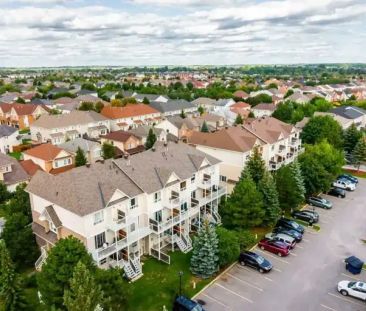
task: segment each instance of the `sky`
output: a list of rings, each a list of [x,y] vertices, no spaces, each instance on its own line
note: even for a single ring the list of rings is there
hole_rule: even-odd
[[[14,67],[45,66],[100,66],[203,65],[270,64],[317,63],[339,63],[366,62],[366,0],[106,0],[0,0],[0,66]]]

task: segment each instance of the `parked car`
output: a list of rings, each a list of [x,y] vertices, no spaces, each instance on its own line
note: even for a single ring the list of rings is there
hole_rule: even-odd
[[[342,281],[338,283],[338,291],[344,296],[350,296],[358,298],[363,300],[366,301],[366,283],[364,282],[346,281]]]
[[[173,309],[173,311],[205,311],[199,303],[192,300],[184,296],[177,296],[174,302]]]
[[[334,187],[330,189],[327,194],[330,195],[335,196],[341,198],[345,198],[346,196],[346,191],[343,189],[335,187]]]
[[[286,243],[278,241],[274,241],[270,239],[266,238],[264,238],[258,243],[259,247],[263,250],[267,250],[268,251],[276,254],[281,257],[283,256],[287,256],[289,253],[289,247]]]
[[[292,229],[302,234],[305,232],[304,227],[299,224],[293,220],[285,218],[280,218],[282,219],[279,219],[276,225],[276,227],[284,227],[290,229]]]
[[[315,206],[327,209],[331,209],[332,207],[332,203],[328,200],[325,199],[321,197],[309,197],[307,201],[308,201],[309,204]]]
[[[343,173],[345,174],[341,174],[338,178],[339,179],[346,179],[352,182],[353,183],[357,184],[359,181],[357,177],[353,176],[350,174]]]
[[[334,187],[336,187],[350,191],[354,191],[356,188],[356,184],[353,183],[348,180],[344,179],[338,179],[331,185]]]
[[[294,238],[295,238],[296,242],[301,242],[302,238],[302,234],[297,231],[296,230],[283,227],[280,226],[273,229],[273,233],[280,233],[285,234]]]
[[[310,224],[312,224],[318,222],[319,218],[319,216],[317,212],[306,210],[297,210],[291,213],[292,217],[296,218],[294,219],[299,219],[309,223]]]
[[[253,252],[247,251],[243,252],[239,255],[239,263],[243,266],[247,265],[253,268],[258,270],[261,273],[268,272],[272,269],[272,265],[268,260],[261,256]]]
[[[265,235],[265,238],[267,238],[274,241],[280,241],[285,243],[292,249],[296,246],[296,242],[295,238],[292,237],[282,233],[269,233]]]

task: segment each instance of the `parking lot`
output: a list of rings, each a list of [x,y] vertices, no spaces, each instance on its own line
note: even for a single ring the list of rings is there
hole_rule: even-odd
[[[317,232],[311,228],[307,228],[302,242],[298,243],[288,257],[279,257],[271,253],[256,248],[253,250],[271,261],[274,267],[268,274],[261,274],[254,269],[236,264],[195,298],[205,302],[204,308],[209,311],[234,310],[264,311],[269,310],[281,311],[286,310],[307,310],[366,311],[366,303],[351,297],[343,297],[337,290],[337,283],[342,280],[359,280],[366,281],[366,270],[359,275],[353,275],[346,271],[343,260],[350,255],[354,255],[366,261],[366,245],[360,239],[366,239],[366,180],[361,179],[355,192],[347,192],[346,199],[324,196],[333,202],[332,210],[315,209],[320,215],[319,223],[321,230]]]

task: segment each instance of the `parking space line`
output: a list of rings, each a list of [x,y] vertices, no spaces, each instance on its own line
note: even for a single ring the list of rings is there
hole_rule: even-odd
[[[356,305],[364,307],[364,304],[359,303],[357,302],[344,297],[345,296],[341,296],[331,293],[327,292],[329,293],[327,294],[337,298],[347,302],[352,303]]]
[[[304,238],[301,240],[307,243],[310,242],[308,239],[304,239]]]
[[[334,311],[338,311],[336,309],[329,307],[323,304],[320,305],[320,306],[326,309]]]
[[[342,275],[355,280],[357,281],[361,281],[362,280],[358,278],[344,273],[342,273]]]
[[[303,249],[304,247],[297,244],[296,247],[296,248]]]
[[[271,278],[264,276],[265,279],[271,282],[273,282],[273,280]]]
[[[210,299],[218,304],[222,306],[227,310],[232,310],[232,309],[220,301],[213,297],[212,297],[209,295],[205,293],[202,294],[202,295]]]
[[[226,273],[226,275],[228,275],[233,278],[239,281],[240,282],[241,282],[248,285],[249,286],[260,291],[263,291],[263,289],[251,284],[252,283],[250,283],[235,276],[229,273]]]
[[[248,298],[245,297],[229,289],[218,283],[215,283],[214,285],[219,287],[227,291],[236,296],[237,296],[250,303],[253,303],[253,301]]]
[[[297,254],[290,252],[290,255],[295,256],[295,257],[298,256]]]
[[[264,250],[258,249],[258,251],[266,255],[267,256],[271,257],[284,263],[289,264],[291,264],[287,261],[280,258],[282,257],[272,255],[268,252],[266,252],[262,251]]]
[[[281,270],[277,268],[274,268],[272,269],[278,272],[282,273],[282,270]]]

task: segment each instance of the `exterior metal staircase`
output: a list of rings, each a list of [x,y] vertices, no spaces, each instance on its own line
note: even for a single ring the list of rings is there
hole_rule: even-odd
[[[189,236],[185,234],[180,235],[182,236],[176,235],[175,234],[175,239],[174,237],[175,242],[179,248],[183,253],[187,253],[192,250],[192,244],[191,240]]]

